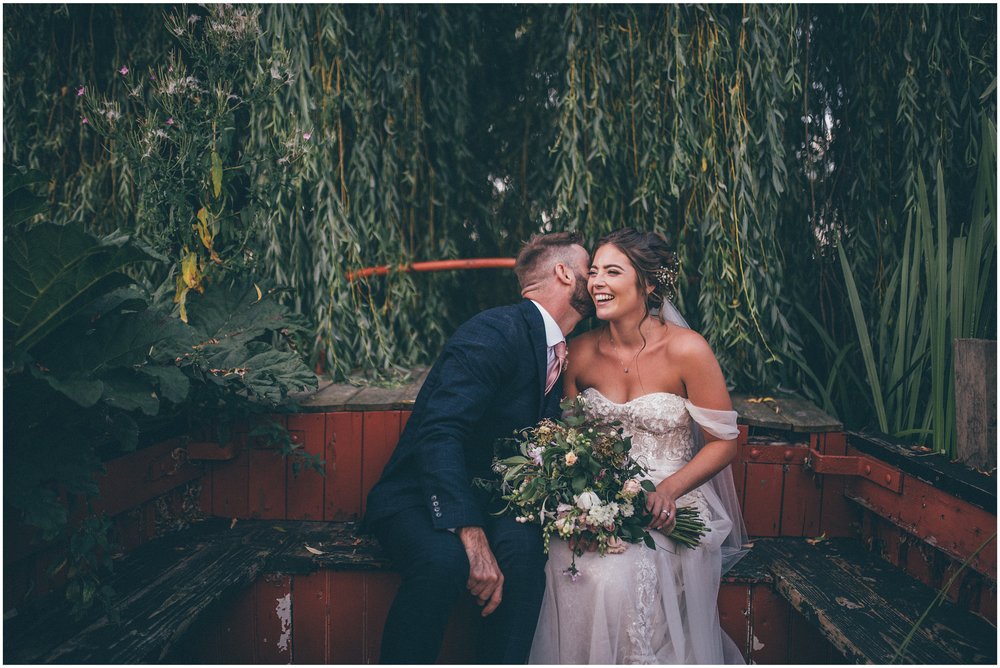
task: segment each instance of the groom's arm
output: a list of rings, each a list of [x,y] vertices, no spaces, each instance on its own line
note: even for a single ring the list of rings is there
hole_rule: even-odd
[[[515,372],[517,361],[512,350],[511,337],[486,327],[461,329],[447,345],[440,360],[440,382],[427,399],[419,453],[425,496],[429,501],[434,527],[455,530],[461,540],[469,561],[468,589],[483,608],[482,616],[490,615],[502,601],[504,578],[483,530],[482,512],[471,491],[465,457],[465,443],[474,436],[474,430],[487,410],[497,410],[501,384]],[[481,447],[492,447],[492,443],[483,443]]]
[[[486,439],[479,447],[490,449],[493,445],[487,435],[475,434],[483,417],[489,410],[498,410],[502,386],[516,370],[517,360],[512,351],[511,336],[485,323],[478,323],[473,327],[462,327],[449,341],[438,362],[437,382],[422,408],[423,414],[418,445],[418,461],[426,506],[430,512],[433,525],[438,529],[455,529],[468,526],[484,526],[484,517],[469,482],[470,478],[466,460],[466,444],[478,437]]]

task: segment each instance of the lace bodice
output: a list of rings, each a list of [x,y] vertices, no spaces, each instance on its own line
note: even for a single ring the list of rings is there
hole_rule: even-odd
[[[693,457],[692,419],[687,409],[687,403],[684,398],[671,393],[659,392],[644,395],[622,404],[612,402],[594,388],[588,388],[581,393],[586,402],[585,409],[588,416],[603,420],[620,422],[624,433],[632,437],[632,456],[638,461],[654,469],[668,468],[675,470]]]

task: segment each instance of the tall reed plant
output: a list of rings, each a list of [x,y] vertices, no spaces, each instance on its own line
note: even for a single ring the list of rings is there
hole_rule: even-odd
[[[953,339],[995,337],[996,307],[996,127],[990,119],[984,115],[977,178],[967,221],[949,221],[944,173],[940,161],[937,165],[933,208],[922,169],[917,173],[917,200],[904,231],[902,252],[882,295],[879,310],[866,313],[855,273],[842,243],[837,250],[857,340],[835,351],[831,339],[827,344],[840,360],[856,345],[864,362],[864,393],[881,431],[903,437],[918,436],[932,443],[935,450],[954,457],[956,448],[954,368],[951,343]],[[844,367],[837,365],[830,374],[840,373]]]

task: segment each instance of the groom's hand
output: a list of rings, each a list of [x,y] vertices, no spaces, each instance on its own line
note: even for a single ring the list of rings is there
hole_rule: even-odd
[[[468,590],[477,598],[479,605],[483,607],[482,616],[488,616],[501,604],[504,578],[499,568],[482,527],[468,526],[459,528],[458,533],[468,556],[470,570],[467,585]]]

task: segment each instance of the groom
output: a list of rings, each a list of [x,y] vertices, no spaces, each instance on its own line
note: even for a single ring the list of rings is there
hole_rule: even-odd
[[[558,416],[566,335],[594,309],[587,288],[589,256],[575,233],[557,233],[533,237],[520,252],[514,266],[524,300],[517,304],[483,311],[462,325],[448,341],[420,391],[411,416],[391,458],[368,497],[365,520],[402,575],[402,582],[385,623],[380,662],[433,664],[437,659],[452,606],[466,588],[479,601],[485,621],[478,659],[485,663],[526,663],[544,590],[544,554],[539,526],[516,523],[511,516],[493,516],[486,497],[470,483],[476,477],[490,477],[494,441],[537,423],[541,418]]]

